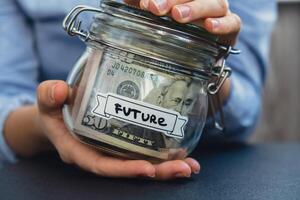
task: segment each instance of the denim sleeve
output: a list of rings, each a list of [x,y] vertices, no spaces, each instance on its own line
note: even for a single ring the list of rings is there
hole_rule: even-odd
[[[224,133],[219,132],[213,128],[213,124],[211,119],[208,120],[204,132],[204,139],[210,139],[230,141],[243,141],[252,133],[259,118],[261,107],[261,99],[268,66],[269,49],[271,36],[277,13],[276,2],[272,0],[255,0],[249,1],[231,0],[230,3],[232,12],[237,13],[241,18],[243,22],[242,28],[236,48],[240,49],[243,52],[239,55],[231,55],[227,61],[227,65],[231,67],[233,72],[231,78],[231,91],[228,99],[223,106],[226,128]],[[217,115],[217,120],[220,120],[220,114]]]
[[[38,67],[38,60],[35,54],[34,43],[29,22],[22,13],[15,1],[9,0],[1,0],[0,3],[0,61],[0,134],[0,167],[6,163],[12,163],[17,161],[16,157],[14,153],[7,144],[3,136],[4,123],[10,112],[23,105],[35,103],[35,89],[37,85]]]

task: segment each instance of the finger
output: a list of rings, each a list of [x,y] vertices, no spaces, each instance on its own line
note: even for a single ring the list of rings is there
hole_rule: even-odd
[[[236,37],[240,31],[242,24],[240,17],[236,14],[230,13],[230,14],[224,17],[220,18],[207,18],[204,22],[204,28],[208,31],[216,35],[223,35],[221,43],[229,44],[233,45],[234,44],[237,37]],[[234,40],[234,41],[231,40],[235,39]]]
[[[233,13],[221,18],[207,18],[204,22],[204,26],[210,33],[221,35],[238,33],[240,31],[241,27],[241,19],[237,15]]]
[[[153,178],[155,175],[155,169],[153,165],[148,161],[136,160],[123,160],[101,154],[100,152],[89,146],[80,142],[71,135],[68,131],[64,124],[60,121],[50,118],[52,119],[48,119],[47,128],[49,133],[51,133],[48,137],[52,142],[56,148],[62,160],[66,163],[71,164],[75,164],[81,168],[85,170],[96,174],[101,176],[118,177],[149,177]]]
[[[155,178],[161,180],[166,180],[176,178],[183,178],[190,177],[191,175],[191,168],[185,161],[181,160],[175,160],[173,161],[167,161],[163,163],[156,165],[155,166],[156,170],[156,174]]]
[[[95,162],[93,170],[96,174],[104,176],[113,177],[147,177],[154,178],[155,176],[155,169],[153,165],[150,162],[142,160],[119,160],[121,159],[101,155],[103,156],[99,157],[97,161]]]
[[[71,158],[78,166],[86,170],[94,173],[101,176],[114,177],[155,177],[155,168],[150,162],[141,160],[123,160],[105,155],[83,144],[79,143],[72,146]]]
[[[203,0],[197,0],[183,4],[174,6],[172,9],[172,17],[177,21],[181,23],[186,23],[194,21],[198,19],[212,17],[222,17],[226,15],[228,11],[229,6],[227,0],[209,0],[211,1]]]
[[[171,11],[172,7],[178,4],[181,4],[192,1],[193,0],[141,0],[140,3],[140,7],[143,9],[148,10],[154,14],[160,16],[165,15]]]
[[[61,105],[65,102],[68,97],[68,90],[69,92],[68,85],[63,81],[45,81],[38,86],[37,93],[37,97],[38,101],[39,109],[42,113],[55,114],[56,114],[58,110],[57,109],[61,107]]]
[[[183,160],[190,166],[190,167],[193,173],[198,174],[199,174],[200,170],[200,164],[195,159],[191,158],[187,158]]]

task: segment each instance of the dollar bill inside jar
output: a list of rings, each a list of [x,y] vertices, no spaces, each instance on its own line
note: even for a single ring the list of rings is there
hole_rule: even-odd
[[[114,155],[135,159],[145,159],[156,161],[185,158],[197,144],[201,136],[206,119],[208,107],[207,96],[207,87],[212,76],[214,64],[220,59],[220,55],[216,38],[197,26],[177,24],[167,18],[160,18],[143,11],[115,2],[104,2],[100,8],[79,7],[73,10],[73,14],[85,11],[92,11],[96,14],[88,32],[75,27],[76,21],[69,22],[68,33],[77,34],[86,41],[87,50],[70,74],[68,82],[73,89],[73,103],[64,107],[64,119],[72,134],[84,142]],[[72,16],[72,12],[67,16],[66,23]]]

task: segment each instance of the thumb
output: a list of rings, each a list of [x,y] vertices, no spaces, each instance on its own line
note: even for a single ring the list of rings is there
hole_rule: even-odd
[[[52,81],[45,81],[41,83],[38,87],[37,92],[37,96],[39,109],[41,113],[54,115],[62,113],[61,112],[61,107],[66,101],[68,97],[69,92],[69,88],[67,84],[63,81],[54,81],[50,80]]]

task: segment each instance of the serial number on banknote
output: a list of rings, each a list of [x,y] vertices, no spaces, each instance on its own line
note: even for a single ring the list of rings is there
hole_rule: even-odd
[[[138,78],[147,79],[156,82],[158,81],[158,79],[157,75],[150,73],[145,72],[147,71],[143,71],[134,67],[124,64],[117,62],[113,62],[113,64],[111,66],[112,69],[108,69],[107,74],[108,75],[114,76],[116,73],[114,72],[118,71],[132,75],[137,76]]]

